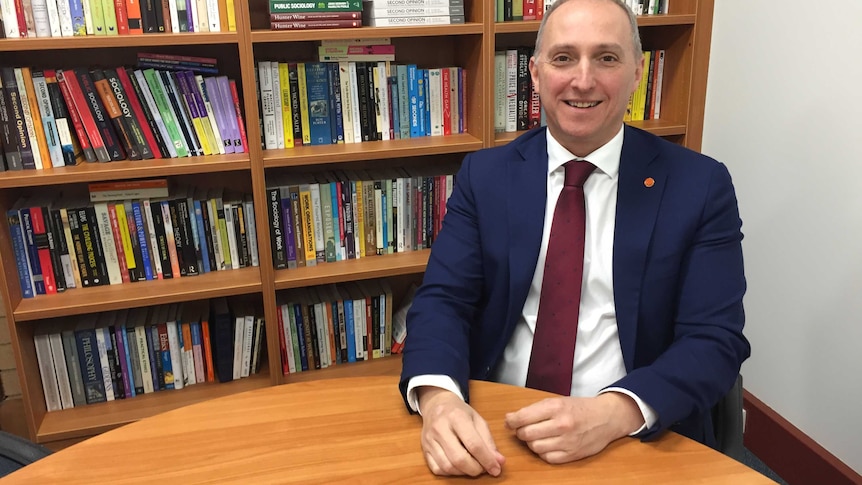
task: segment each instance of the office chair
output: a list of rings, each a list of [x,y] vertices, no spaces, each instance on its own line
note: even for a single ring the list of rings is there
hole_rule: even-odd
[[[0,477],[5,476],[52,453],[49,449],[17,436],[4,431],[0,431]]]
[[[742,462],[744,456],[743,433],[743,394],[742,377],[740,374],[735,383],[716,405],[712,410],[713,424],[716,438],[717,450],[730,457]]]

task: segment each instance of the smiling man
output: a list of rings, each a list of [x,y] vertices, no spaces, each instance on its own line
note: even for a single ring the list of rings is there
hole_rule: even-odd
[[[598,453],[612,441],[628,436],[648,439],[669,428],[706,444],[715,443],[710,409],[731,386],[751,348],[742,333],[744,285],[741,224],[730,176],[721,163],[622,123],[626,105],[641,76],[644,63],[635,19],[620,0],[559,0],[545,14],[530,63],[531,76],[546,114],[547,127],[531,130],[506,146],[468,154],[459,172],[441,232],[434,243],[424,279],[408,315],[401,385],[407,407],[423,415],[421,445],[430,470],[437,475],[500,475],[505,463],[484,420],[469,405],[468,379],[482,379],[547,390],[560,395],[511,412],[506,426],[548,463],[565,463]]]

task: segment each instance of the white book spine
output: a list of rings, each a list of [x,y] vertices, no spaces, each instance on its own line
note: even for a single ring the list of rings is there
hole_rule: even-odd
[[[321,368],[325,368],[332,365],[332,357],[329,344],[330,340],[330,335],[329,326],[327,322],[326,313],[324,306],[325,303],[319,302],[314,304],[315,318],[315,323],[317,330],[317,334],[321,360]]]
[[[231,269],[239,269],[239,253],[238,251],[235,230],[236,221],[234,219],[234,214],[232,208],[232,203],[225,202],[223,205],[224,206],[225,220],[225,224],[227,232],[227,236],[231,260]]]
[[[63,37],[70,37],[74,35],[69,0],[56,0],[56,3],[60,20],[60,32]]]
[[[0,0],[0,14],[4,20],[4,29],[6,38],[17,38],[21,36],[21,31],[18,26],[14,0]]]
[[[234,380],[240,379],[242,376],[242,369],[245,328],[245,316],[239,315],[234,318],[234,343],[232,376]]]
[[[654,85],[655,91],[654,110],[653,119],[659,119],[661,109],[662,95],[663,73],[665,61],[665,50],[657,50],[658,58],[657,66],[656,64]]]
[[[378,95],[380,103],[381,119],[383,124],[381,129],[378,125],[378,130],[382,132],[383,140],[390,140],[392,137],[392,133],[390,113],[390,101],[388,80],[389,74],[389,62],[379,61],[377,65],[378,78],[376,80],[376,88],[379,93]]]
[[[109,281],[111,285],[122,284],[122,277],[120,270],[118,255],[111,228],[110,217],[106,202],[101,202],[93,205],[96,215],[100,240],[102,244],[104,257],[108,272]]]
[[[517,132],[517,81],[518,59],[518,50],[511,49],[506,51],[506,117],[505,132]]]
[[[146,328],[142,325],[138,325],[134,327],[139,360],[142,376],[142,384],[145,393],[150,393],[154,392],[148,349],[148,345],[146,337]]]
[[[254,315],[246,315],[244,318],[244,333],[243,338],[242,361],[240,378],[250,376],[251,366],[251,355],[253,344],[255,321]]]
[[[47,408],[48,412],[61,410],[62,406],[55,368],[52,355],[50,342],[48,334],[37,334],[34,338],[34,342],[40,375]]]
[[[59,11],[58,2],[66,2],[63,0],[46,0],[50,32],[51,37],[59,37],[63,36],[62,31],[62,22]],[[69,27],[71,32],[71,17],[69,17]],[[67,2],[65,6],[69,6]]]
[[[61,334],[58,332],[49,334],[49,340],[54,367],[57,379],[60,400],[62,409],[69,409],[74,407],[74,403],[72,395],[71,384],[65,358]]]
[[[211,32],[220,32],[220,15],[218,5],[218,0],[206,0],[207,10],[207,15],[209,30]]]
[[[51,30],[48,12],[47,0],[32,0],[31,5],[31,9],[36,37],[51,37]]]
[[[464,23],[464,16],[416,16],[414,17],[395,17],[373,18],[369,19],[369,26],[384,27],[414,26],[415,25],[447,25],[459,23]]]
[[[358,143],[362,141],[359,107],[357,77],[356,62],[348,62],[349,86],[352,115],[353,139]]]
[[[210,223],[210,228],[213,245],[213,250],[216,261],[216,267],[212,270],[222,270],[226,269],[223,251],[220,238],[220,231],[217,214],[215,199],[209,199],[206,204]]]
[[[354,329],[354,342],[356,358],[357,361],[364,360],[363,339],[364,316],[365,300],[354,299],[352,304]]]
[[[431,136],[439,136],[443,135],[442,116],[442,73],[440,68],[433,68],[429,70],[429,84],[428,89],[429,97],[427,103],[430,111],[431,123]]]
[[[375,8],[369,10],[367,13],[370,17],[375,18],[401,17],[422,16],[440,16],[463,15],[465,14],[463,6],[450,7],[449,5],[443,6],[416,6],[394,7],[379,7],[375,4]]]
[[[158,279],[163,279],[163,268],[161,262],[161,258],[159,255],[159,250],[152,212],[151,203],[149,199],[142,199],[142,205],[144,209],[144,213],[147,223],[148,240],[150,245],[150,253],[154,272],[157,276]]]
[[[259,267],[259,256],[256,232],[256,225],[253,201],[249,200],[243,202],[244,206],[244,214],[248,237],[248,243],[251,262],[251,266],[255,267]]]
[[[174,144],[169,142],[170,138],[163,120],[160,115],[154,99],[142,71],[138,69],[133,71],[136,79],[139,85],[145,101],[155,121],[162,139],[168,141],[165,144],[169,152],[170,158],[177,158],[178,155]]]
[[[260,61],[258,64],[258,76],[260,88],[261,112],[263,123],[264,145],[265,149],[278,149],[278,143],[277,124],[275,118],[275,105],[272,81],[271,61]]]
[[[179,33],[179,21],[178,12],[177,1],[186,1],[184,0],[168,0],[169,4],[170,17],[171,23],[171,29],[172,33]]]
[[[167,321],[166,323],[168,336],[168,342],[170,349],[171,365],[174,378],[174,388],[178,390],[183,388],[186,380],[184,367],[183,367],[181,358],[182,350],[179,345],[178,330],[178,326],[176,321]]]
[[[275,131],[277,144],[277,148],[281,149],[285,148],[285,129],[283,116],[282,93],[283,88],[280,81],[279,62],[273,60],[270,64],[270,70],[272,97],[273,116],[275,123]]]
[[[353,124],[352,99],[350,93],[350,76],[348,62],[343,61],[338,63],[339,79],[339,86],[342,102],[342,125],[344,129],[344,143],[355,143]]]

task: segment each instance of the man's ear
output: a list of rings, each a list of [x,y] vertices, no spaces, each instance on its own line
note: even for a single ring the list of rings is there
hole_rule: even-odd
[[[539,88],[538,73],[538,64],[534,56],[531,56],[529,60],[529,70],[531,77],[532,81],[532,85],[533,91],[538,92]]]

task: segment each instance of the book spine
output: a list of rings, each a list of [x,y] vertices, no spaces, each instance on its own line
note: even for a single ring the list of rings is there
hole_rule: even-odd
[[[127,129],[131,138],[130,142],[139,153],[142,159],[150,159],[155,158],[155,154],[148,144],[148,138],[143,131],[147,123],[141,124],[138,117],[133,111],[136,109],[131,98],[128,94],[132,90],[126,90],[119,77],[118,71],[114,69],[107,69],[103,71],[114,97],[117,105],[122,115],[124,124]],[[140,105],[136,108],[140,111]],[[138,101],[134,99],[134,104]]]
[[[35,296],[34,286],[28,263],[27,264],[28,257],[23,234],[20,215],[17,210],[12,209],[7,211],[7,223],[9,227],[11,236],[11,240],[15,256],[20,285],[23,298],[31,298]]]
[[[119,142],[118,146],[124,154],[123,158],[127,158],[130,160],[138,160],[142,159],[142,155],[138,146],[134,139],[134,136],[114,93],[113,89],[102,71],[98,69],[93,69],[90,74],[96,91],[104,109],[104,113],[110,121],[110,123]]]

